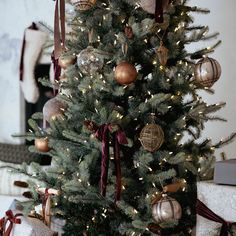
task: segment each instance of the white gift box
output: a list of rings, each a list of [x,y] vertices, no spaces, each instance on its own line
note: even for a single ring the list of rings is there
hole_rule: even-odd
[[[197,183],[197,189],[198,199],[206,205],[209,209],[222,218],[227,221],[232,222],[236,222],[236,186],[218,185],[210,181],[203,181]],[[197,215],[197,219],[196,234],[198,236],[214,236],[219,235],[222,224],[211,221],[201,216]]]

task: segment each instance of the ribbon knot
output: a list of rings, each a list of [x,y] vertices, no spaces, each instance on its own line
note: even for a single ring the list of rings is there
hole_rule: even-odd
[[[219,223],[223,224],[222,225],[220,233],[220,236],[228,236],[228,233],[231,229],[233,225],[236,225],[236,222],[229,222],[225,220],[221,217],[216,214],[212,211],[203,203],[199,200],[197,198],[196,210],[197,214],[209,220]]]
[[[127,144],[128,142],[125,133],[119,128],[113,132],[113,126],[110,124],[104,124],[99,127],[98,127],[96,132],[95,135],[101,142],[102,140],[102,154],[101,167],[100,188],[101,195],[104,196],[106,195],[106,190],[108,174],[109,162],[109,148],[110,134],[111,134],[113,141],[114,156],[116,173],[116,188],[115,201],[119,201],[121,196],[121,174],[120,153],[120,144]]]
[[[5,225],[4,224],[5,228],[7,224],[9,221],[9,225],[7,229],[3,229],[3,236],[10,236],[10,234],[12,230],[14,224],[21,224],[21,219],[17,218],[18,217],[23,215],[19,213],[18,213],[14,215],[12,211],[10,210],[9,210],[5,213],[6,215],[6,222],[4,223]]]

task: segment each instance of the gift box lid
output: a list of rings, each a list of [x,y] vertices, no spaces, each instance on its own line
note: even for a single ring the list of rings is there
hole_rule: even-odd
[[[232,185],[236,185],[236,159],[228,159],[230,160],[219,161],[215,163],[214,178],[214,182],[218,184]]]

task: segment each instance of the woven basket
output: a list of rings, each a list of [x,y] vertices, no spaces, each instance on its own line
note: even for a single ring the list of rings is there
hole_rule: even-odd
[[[40,159],[38,154],[32,153],[28,151],[28,146],[26,145],[22,145],[8,144],[0,143],[0,160],[6,162],[19,164],[24,162],[28,163],[33,162],[40,162]]]

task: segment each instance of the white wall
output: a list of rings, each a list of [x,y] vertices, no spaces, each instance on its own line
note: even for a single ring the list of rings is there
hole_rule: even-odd
[[[208,55],[218,60],[221,65],[222,70],[222,74],[220,79],[213,87],[215,94],[211,95],[204,93],[202,97],[209,103],[215,103],[223,101],[227,103],[225,108],[217,113],[227,119],[228,123],[218,122],[208,122],[203,133],[203,137],[210,137],[215,141],[227,136],[232,132],[236,132],[236,88],[236,53],[235,49],[236,31],[235,11],[236,7],[236,0],[230,0],[224,1],[222,0],[190,0],[188,5],[193,5],[200,6],[204,8],[208,8],[211,12],[206,15],[195,15],[195,24],[209,25],[210,32],[219,32],[220,34],[219,39],[222,39],[222,44],[213,52],[215,53]],[[218,159],[220,156],[220,152],[225,151],[227,158],[235,158],[236,150],[235,146],[236,144],[236,141],[216,152]],[[190,45],[191,49],[199,49],[203,46],[207,46],[211,45],[211,41],[203,42],[197,45]]]
[[[13,143],[19,143],[21,140],[14,138],[14,139],[10,136],[15,133],[23,133],[25,128],[24,125],[24,104],[19,85],[19,76],[18,76],[21,47],[24,29],[31,25],[32,21],[42,21],[46,22],[53,27],[54,6],[55,2],[51,0],[1,0],[0,3],[0,69],[0,102],[1,106],[0,117],[0,142]]]

